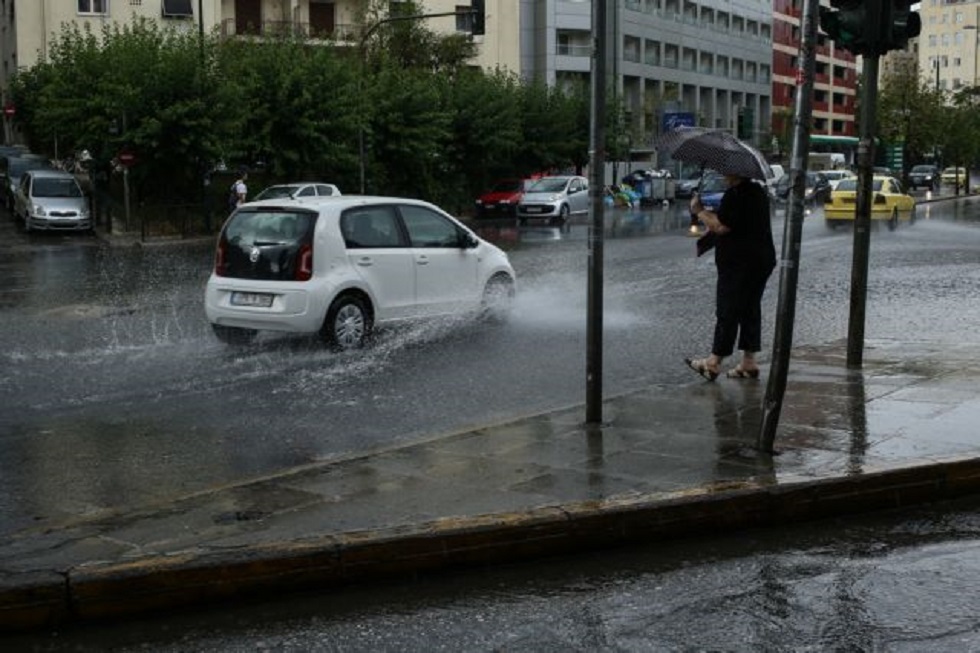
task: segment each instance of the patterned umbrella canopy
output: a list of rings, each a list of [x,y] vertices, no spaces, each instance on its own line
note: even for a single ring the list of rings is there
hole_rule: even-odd
[[[665,151],[672,158],[681,162],[699,165],[702,169],[712,169],[726,175],[736,175],[747,178],[763,180],[772,179],[774,175],[764,156],[756,149],[733,136],[728,131],[696,127],[681,127],[664,134],[655,141],[655,146]]]

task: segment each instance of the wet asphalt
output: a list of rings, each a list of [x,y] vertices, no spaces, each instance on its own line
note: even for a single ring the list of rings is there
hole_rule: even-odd
[[[605,400],[602,424],[586,424],[582,405],[295,469],[290,472],[201,492],[163,504],[91,518],[81,515],[35,529],[24,529],[0,541],[0,629],[28,630],[307,588],[338,588],[369,579],[406,579],[426,572],[547,556],[633,542],[652,541],[915,504],[975,493],[980,489],[980,358],[975,347],[881,340],[866,342],[862,370],[846,368],[846,342],[794,349],[773,455],[759,449],[759,426],[767,380],[726,379],[655,386]]]

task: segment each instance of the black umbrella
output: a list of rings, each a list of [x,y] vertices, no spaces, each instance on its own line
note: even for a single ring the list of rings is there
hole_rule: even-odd
[[[673,159],[686,163],[698,165],[703,169],[711,169],[726,175],[735,175],[751,179],[767,180],[772,179],[774,175],[764,156],[753,147],[733,136],[728,131],[696,127],[681,127],[664,134],[655,141],[655,146],[664,151]]]

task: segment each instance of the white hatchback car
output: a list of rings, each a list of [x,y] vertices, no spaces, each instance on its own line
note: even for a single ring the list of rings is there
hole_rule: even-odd
[[[515,274],[506,254],[434,205],[420,200],[387,197],[337,196],[333,198],[268,200],[243,204],[227,219],[218,238],[214,267],[206,288],[204,309],[218,339],[230,343],[248,343],[259,330],[318,334],[337,350],[362,347],[377,322],[473,310],[498,318],[507,313],[516,291]]]

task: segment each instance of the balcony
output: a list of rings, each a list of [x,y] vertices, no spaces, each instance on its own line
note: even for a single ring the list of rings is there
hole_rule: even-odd
[[[357,43],[363,31],[360,25],[349,24],[345,25],[319,25],[303,22],[279,21],[263,21],[257,25],[250,23],[246,26],[239,26],[234,18],[221,21],[221,33],[222,37],[249,36],[271,38],[287,36],[322,40],[328,40],[345,43]]]
[[[592,51],[592,46],[588,45],[562,44],[558,44],[556,48],[556,54],[561,56],[582,57],[591,57]]]

